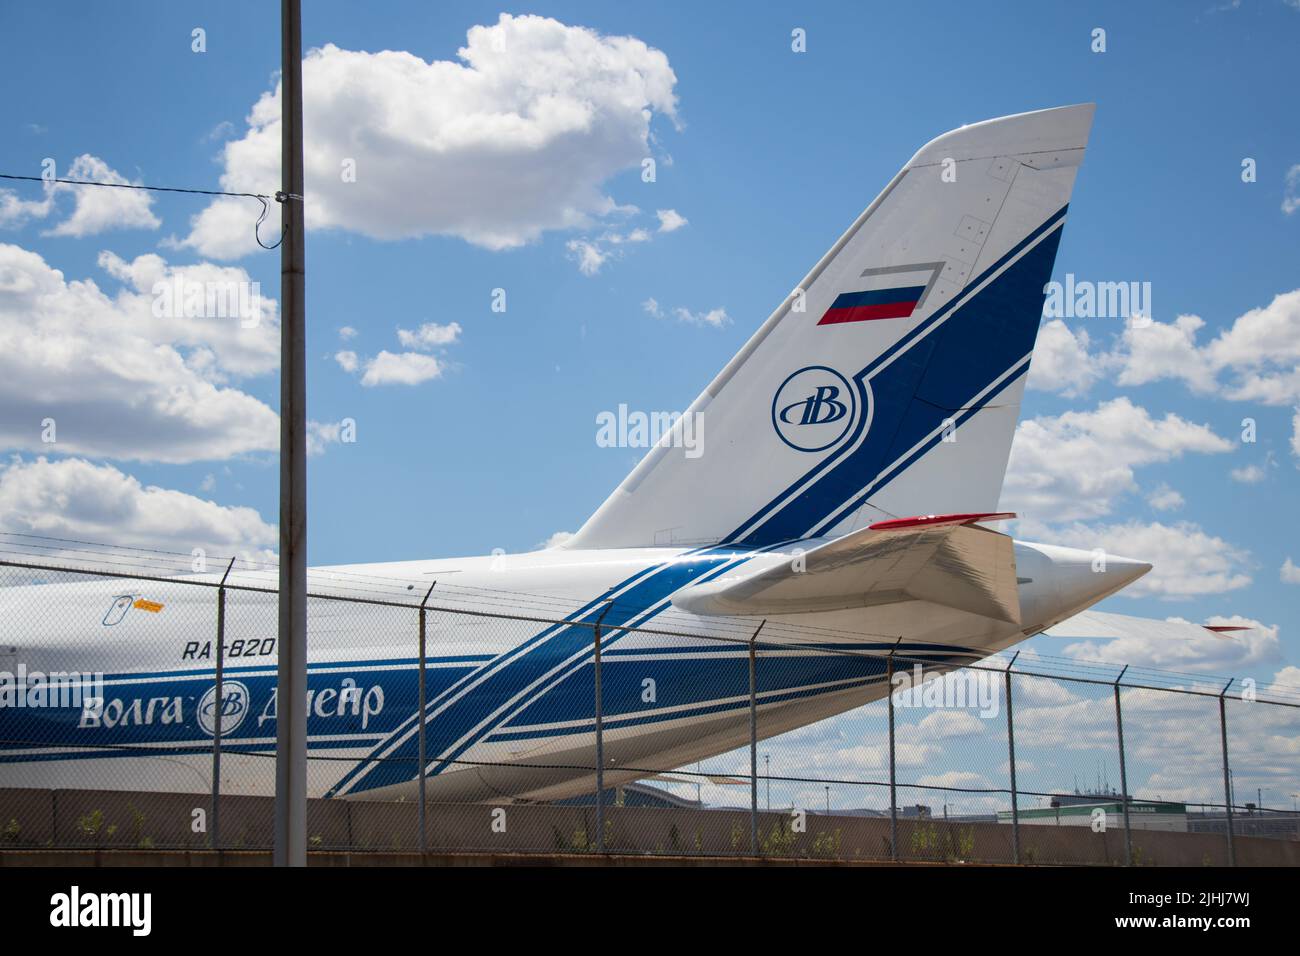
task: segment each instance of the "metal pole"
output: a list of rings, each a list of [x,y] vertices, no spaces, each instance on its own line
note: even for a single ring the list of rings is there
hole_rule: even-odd
[[[755,630],[749,642],[748,668],[749,688],[749,722],[751,787],[750,832],[751,854],[757,856],[758,852],[758,832],[757,739],[756,678],[756,639],[766,623],[764,619]]]
[[[281,89],[282,133],[282,202],[280,466],[278,656],[274,865],[281,866],[306,866],[306,608],[306,521],[305,258],[303,199],[303,139],[301,69],[301,0],[282,0],[282,58]]]
[[[211,844],[214,850],[220,849],[220,787],[222,727],[224,704],[224,644],[225,622],[225,583],[235,561],[232,557],[218,587],[216,649],[216,664],[214,688],[214,717],[212,763],[211,809]]]
[[[601,624],[611,605],[607,601],[594,625],[594,691],[596,763],[596,852],[605,853],[604,836],[604,761],[601,662]]]
[[[424,853],[427,849],[426,826],[426,788],[427,782],[426,725],[427,721],[426,654],[426,604],[436,584],[436,579],[426,593],[419,608],[418,633],[419,654],[418,673],[418,786],[418,826],[420,852]]]
[[[1125,865],[1130,867],[1133,857],[1132,850],[1129,799],[1126,774],[1126,765],[1122,717],[1120,683],[1129,666],[1125,664],[1115,681],[1114,694],[1121,783],[1121,794],[1123,810]]]
[[[1009,770],[1011,793],[1012,833],[1013,863],[1020,864],[1020,840],[1014,735],[1013,704],[1011,670],[1020,651],[1016,651],[1008,665],[1004,673],[1006,702],[1009,757]]]
[[[1228,865],[1235,867],[1235,847],[1231,781],[1228,751],[1228,741],[1226,729],[1226,715],[1225,696],[1234,681],[1230,680],[1218,697],[1219,707],[1226,815],[1226,828],[1228,852]]]
[[[889,653],[887,661],[888,726],[889,748],[889,785],[890,807],[890,838],[891,860],[896,862],[899,858],[898,853],[896,782],[895,739],[895,712],[893,696],[894,655],[901,636]]]

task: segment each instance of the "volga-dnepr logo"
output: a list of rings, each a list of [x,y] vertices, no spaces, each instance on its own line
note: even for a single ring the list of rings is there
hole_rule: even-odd
[[[251,704],[251,698],[247,686],[240,681],[225,680],[222,687],[222,700],[220,707],[223,734],[230,733],[238,728],[249,711]],[[210,736],[215,736],[215,728],[218,705],[216,699],[216,689],[215,685],[208,689],[201,699],[197,709],[197,718],[200,729]]]
[[[851,385],[840,373],[826,366],[809,366],[792,373],[777,390],[773,400],[771,414],[774,428],[784,443],[797,450],[807,452],[822,451],[838,443],[848,431],[855,419],[856,397]]]

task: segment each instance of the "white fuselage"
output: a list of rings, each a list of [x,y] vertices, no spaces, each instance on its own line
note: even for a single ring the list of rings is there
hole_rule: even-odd
[[[317,594],[370,599],[374,604],[320,597],[309,602],[309,789],[312,796],[399,798],[414,794],[418,767],[418,605],[435,581],[426,616],[426,769],[431,800],[554,799],[592,791],[595,720],[593,630],[589,625],[602,611],[602,719],[607,785],[621,783],[732,750],[748,740],[748,637],[759,622],[746,617],[701,617],[672,607],[673,593],[739,566],[789,560],[789,550],[673,549],[539,552],[465,559],[322,568],[312,573],[310,587]],[[211,785],[217,595],[211,574],[161,583],[122,579],[5,589],[6,648],[0,671],[103,675],[99,702],[59,707],[0,707],[0,787],[63,787],[204,792]],[[885,656],[941,671],[995,653],[1115,591],[1147,568],[1115,558],[1099,573],[1088,552],[1016,543],[1021,622],[974,622],[970,615],[918,601],[782,616],[765,626],[763,656],[784,659],[758,669],[758,733],[766,738],[855,708],[886,694]],[[222,791],[262,795],[272,790],[276,703],[275,594],[245,588],[274,588],[272,573],[236,573],[226,591]]]

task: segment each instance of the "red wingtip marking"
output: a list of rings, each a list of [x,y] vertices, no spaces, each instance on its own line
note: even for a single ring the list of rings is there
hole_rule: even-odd
[[[1209,625],[1201,625],[1206,629],[1212,632],[1220,633],[1251,630],[1252,628],[1248,626]]]
[[[885,520],[869,525],[870,530],[894,530],[908,528],[951,524],[960,525],[989,521],[997,521],[1013,519],[1017,517],[1015,513],[966,513],[962,514],[927,515]]]

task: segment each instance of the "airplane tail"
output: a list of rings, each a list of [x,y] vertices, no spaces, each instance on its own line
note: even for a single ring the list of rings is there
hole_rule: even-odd
[[[1027,373],[1073,183],[1088,137],[1095,106],[1087,104],[1009,116],[959,128],[931,141],[912,158],[571,540],[567,548],[598,548],[716,544],[761,548],[792,540],[840,535],[895,516],[996,511]]]

